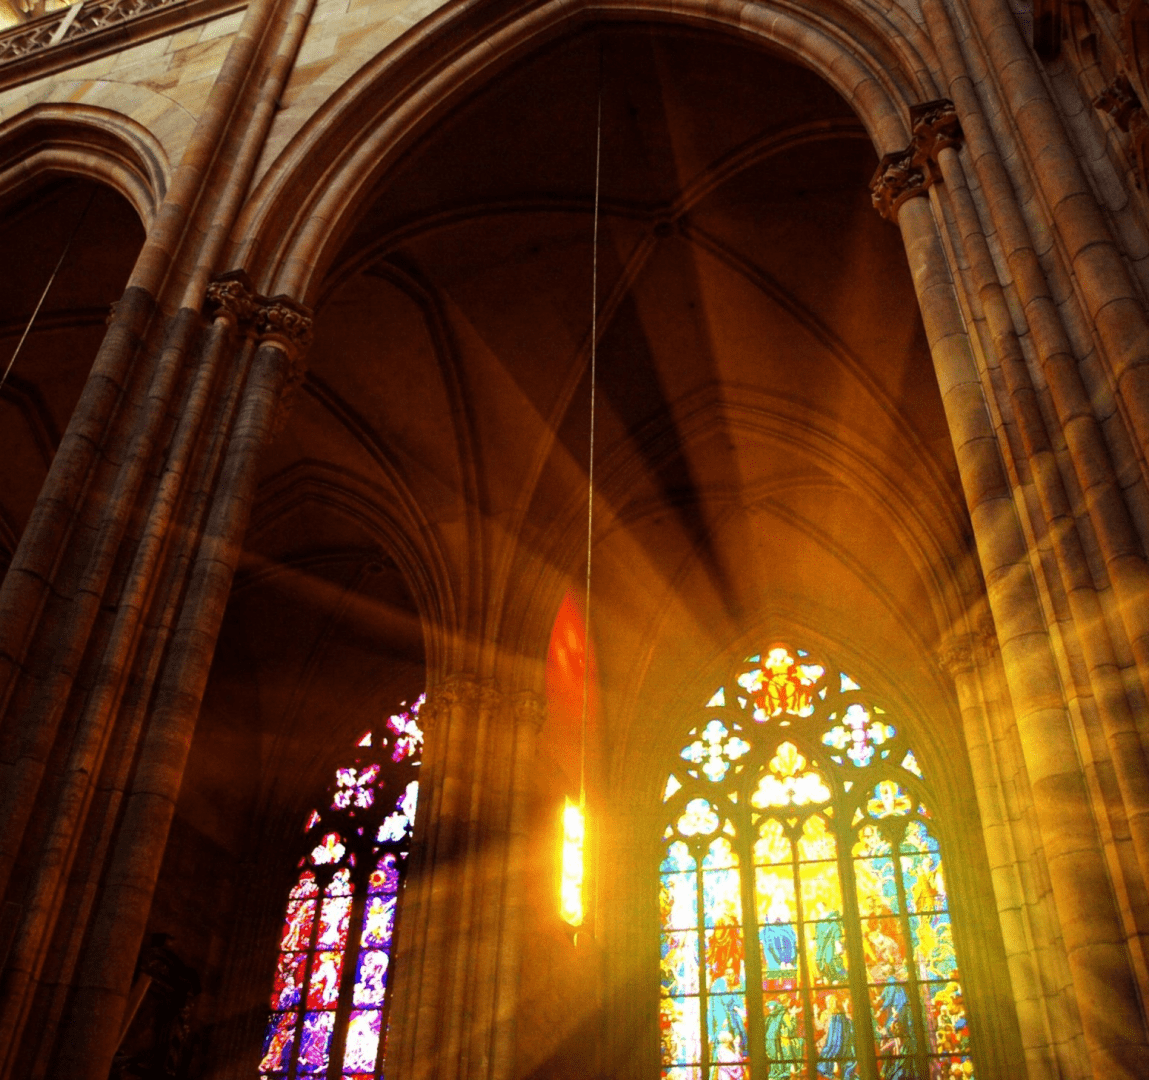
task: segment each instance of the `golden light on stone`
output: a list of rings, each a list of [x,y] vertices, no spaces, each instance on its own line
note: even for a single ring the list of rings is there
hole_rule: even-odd
[[[559,888],[560,917],[572,927],[581,927],[584,917],[585,838],[586,834],[584,813],[581,807],[568,797],[565,802],[561,820],[560,880]]]

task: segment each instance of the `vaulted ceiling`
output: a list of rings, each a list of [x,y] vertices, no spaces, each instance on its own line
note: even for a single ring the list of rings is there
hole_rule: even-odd
[[[690,685],[696,693],[732,645],[777,628],[801,628],[874,669],[913,656],[889,684],[920,703],[937,689],[928,653],[976,584],[954,461],[899,235],[871,209],[867,184],[877,162],[866,134],[846,103],[813,74],[743,45],[689,31],[612,24],[555,44],[456,103],[385,178],[335,266],[318,309],[309,375],[286,428],[266,457],[249,558],[279,564],[378,546],[411,592],[401,620],[416,635],[419,613],[430,627],[428,660],[434,670],[482,670],[508,684],[533,685],[560,595],[583,574],[586,525],[596,114],[601,70],[602,124],[596,332],[594,621],[615,763],[626,761],[628,743],[650,744],[643,716],[664,714]]]

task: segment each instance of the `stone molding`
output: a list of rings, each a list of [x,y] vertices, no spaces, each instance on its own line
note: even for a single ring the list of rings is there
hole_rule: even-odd
[[[942,177],[936,159],[941,150],[961,146],[961,128],[953,103],[947,99],[939,99],[911,106],[910,117],[912,137],[905,150],[884,155],[871,181],[872,203],[882,216],[895,223],[899,207],[910,198],[927,195],[929,188]]]
[[[29,12],[27,18],[0,32],[0,86],[16,84],[122,49],[127,35],[134,44],[244,9],[243,0],[80,0],[68,6],[46,13]]]
[[[271,342],[281,344],[293,359],[308,349],[313,338],[313,320],[309,310],[285,296],[265,297],[255,291],[244,271],[232,271],[214,278],[208,285],[205,298],[205,310],[214,318],[227,317],[246,335],[254,337],[259,343]]]
[[[426,702],[420,715],[428,716],[433,720],[437,720],[450,710],[459,707],[467,711],[496,710],[503,704],[503,695],[492,682],[469,674],[456,674],[448,677],[428,691]]]

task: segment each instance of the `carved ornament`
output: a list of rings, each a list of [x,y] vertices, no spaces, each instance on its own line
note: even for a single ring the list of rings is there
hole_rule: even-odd
[[[935,652],[935,657],[940,667],[954,680],[959,675],[969,673],[982,664],[993,660],[999,650],[996,630],[989,614],[985,612],[977,621],[973,631],[961,634],[954,634],[947,638]]]
[[[211,281],[208,285],[205,298],[205,306],[213,317],[228,316],[238,325],[245,328],[253,322],[259,307],[258,296],[252,289],[246,275],[237,271]]]
[[[1145,187],[1149,178],[1149,118],[1142,103],[1127,74],[1121,71],[1114,79],[1093,101],[1093,105],[1099,110],[1109,114],[1120,131],[1129,134],[1132,163],[1139,186]]]
[[[897,211],[907,199],[926,195],[931,185],[942,178],[936,159],[942,149],[959,147],[961,143],[961,128],[953,103],[946,98],[914,105],[910,111],[911,139],[907,149],[884,155],[871,182],[872,203],[882,216],[896,223]]]
[[[965,634],[952,637],[936,650],[935,657],[940,667],[953,679],[972,671],[975,665],[975,648],[974,635]]]
[[[307,350],[311,343],[313,321],[309,310],[283,295],[267,298],[255,291],[247,275],[241,269],[217,276],[208,284],[205,297],[205,308],[212,318],[229,318],[244,335],[250,335],[260,343],[268,342],[282,344],[293,358]]]

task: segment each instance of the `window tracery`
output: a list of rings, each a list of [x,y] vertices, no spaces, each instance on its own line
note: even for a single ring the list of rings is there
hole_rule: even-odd
[[[424,697],[360,738],[352,762],[337,770],[323,809],[312,811],[305,824],[303,850],[294,887],[289,891],[259,1071],[262,1080],[379,1080],[382,1074],[390,1000],[392,949],[418,795],[418,776],[422,747],[419,713]]]
[[[777,642],[741,663],[702,710],[664,790],[665,829],[660,870],[661,968],[660,1029],[664,1080],[974,1080],[974,1068],[937,835],[917,761],[891,715],[852,678],[802,650]]]

